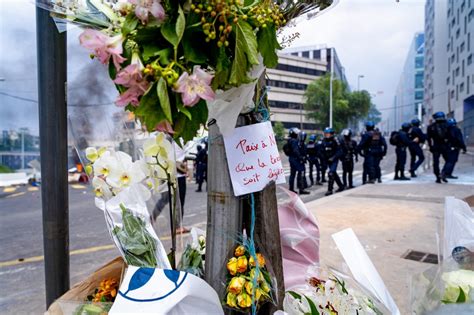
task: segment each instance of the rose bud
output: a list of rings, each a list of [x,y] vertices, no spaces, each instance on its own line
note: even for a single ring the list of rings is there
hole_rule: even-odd
[[[237,296],[237,300],[238,304],[241,308],[247,308],[251,306],[252,304],[252,300],[250,296],[244,292],[241,293],[241,294]]]
[[[240,256],[237,260],[237,272],[242,273],[246,272],[247,270],[248,262],[246,257],[244,256]]]
[[[245,253],[245,247],[241,245],[239,246],[235,249],[234,255],[237,257],[243,256]]]
[[[237,307],[237,296],[234,294],[229,292],[227,295],[227,297],[226,304],[230,307]]]
[[[236,295],[240,293],[241,293],[242,290],[245,283],[246,282],[244,278],[240,277],[233,277],[230,282],[228,286],[228,291]]]
[[[237,272],[237,258],[233,257],[228,261],[227,266],[227,268],[229,272],[231,275],[235,275]]]

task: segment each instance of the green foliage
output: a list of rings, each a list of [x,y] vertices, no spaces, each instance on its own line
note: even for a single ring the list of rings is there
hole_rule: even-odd
[[[14,171],[12,169],[5,165],[0,164],[0,173],[14,173]]]
[[[247,76],[247,72],[251,65],[255,65],[259,63],[257,58],[258,52],[258,48],[256,36],[250,24],[244,21],[240,21],[236,25],[235,55],[230,76],[229,83],[237,85],[250,82],[250,78]]]
[[[275,136],[279,150],[280,148],[281,150],[285,141],[285,129],[283,123],[279,121],[278,121],[274,124],[273,128]]]
[[[348,91],[346,84],[336,78],[333,82],[333,127],[338,131],[346,127],[349,121],[354,120],[359,120],[367,115],[371,102],[370,94],[365,91],[360,91],[352,92]],[[305,93],[305,108],[308,112],[308,118],[318,123],[322,126],[329,126],[330,92],[330,76],[327,75],[312,82],[308,87]]]

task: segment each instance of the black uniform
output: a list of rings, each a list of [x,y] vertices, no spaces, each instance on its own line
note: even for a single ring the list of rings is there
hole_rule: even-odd
[[[367,131],[362,135],[361,140],[357,148],[360,155],[364,157],[363,172],[363,183],[366,183],[368,178],[369,183],[374,183],[376,179],[381,180],[381,176],[380,163],[383,158],[387,152],[387,145],[385,139],[379,130],[371,130]]]
[[[306,177],[306,173],[307,153],[307,148],[306,144],[303,139],[299,139],[299,143],[298,144],[300,155],[302,158],[303,166],[303,170],[301,176],[303,177],[302,178],[300,185],[302,185],[297,187],[301,190],[308,188],[308,185]]]
[[[207,180],[207,157],[208,157],[206,148],[200,148],[202,149],[198,149],[198,150],[195,161],[196,163],[196,182],[198,185],[197,192],[198,192],[202,191],[202,185],[205,180]]]
[[[326,182],[326,174],[328,167],[326,160],[323,153],[323,147],[322,140],[316,142],[316,151],[320,162],[321,174],[321,182],[324,183]]]
[[[446,120],[438,120],[428,126],[427,133],[427,139],[430,150],[433,156],[433,170],[439,184],[442,180],[447,182],[446,177],[447,171],[451,169],[451,162],[448,155],[450,146],[449,139],[449,135],[448,126]],[[440,171],[440,157],[443,157],[445,163],[442,169]]]
[[[425,158],[421,146],[426,140],[426,136],[421,129],[417,126],[413,126],[409,134],[410,140],[412,140],[409,146],[410,158],[411,156],[410,171],[412,177],[416,177],[415,172],[418,168],[423,162]],[[418,142],[412,141],[418,138]]]
[[[340,141],[341,145],[342,152],[342,156],[341,161],[342,159],[343,174],[342,178],[344,187],[353,188],[353,181],[354,159],[358,162],[357,145],[357,141],[353,140],[348,137],[341,137]]]
[[[330,138],[324,138],[322,141],[322,154],[325,162],[329,169],[328,178],[329,176],[328,185],[328,193],[333,191],[334,181],[338,186],[340,191],[344,189],[344,186],[337,172],[337,167],[339,159],[342,157],[342,150],[338,140],[334,137]]]
[[[398,132],[398,141],[396,145],[396,158],[395,175],[395,179],[407,179],[404,173],[407,156],[407,147],[409,147],[410,146],[412,141],[410,139],[407,131],[402,129]]]
[[[465,154],[467,150],[462,132],[456,125],[448,127],[449,149],[448,148],[449,169],[446,169],[446,176],[452,177],[452,173],[457,162],[459,157],[460,150],[462,150]]]
[[[302,180],[302,173],[304,170],[304,157],[300,155],[299,142],[297,138],[289,138],[288,143],[290,149],[289,160],[290,166],[290,170],[289,187],[291,191],[295,191],[294,186],[295,176],[297,181],[297,188],[303,187]]]
[[[311,184],[312,185],[314,185],[313,169],[315,166],[316,170],[316,184],[318,185],[320,184],[321,176],[321,168],[319,160],[319,147],[316,141],[309,141],[307,145],[306,146],[307,155],[307,159],[309,163],[309,176]]]

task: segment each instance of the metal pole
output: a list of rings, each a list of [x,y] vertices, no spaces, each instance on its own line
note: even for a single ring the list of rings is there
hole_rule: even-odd
[[[42,201],[44,254],[46,297],[47,307],[69,289],[69,231],[68,198],[67,161],[68,154],[67,137],[67,110],[66,97],[67,63],[66,32],[59,33],[48,11],[36,7],[36,16],[37,55],[38,69],[38,91],[41,164],[41,171],[42,183],[41,187]]]
[[[24,132],[25,132],[23,128],[22,130],[21,137],[22,153],[22,172],[25,168],[25,156],[23,155],[25,155],[24,138]]]
[[[331,69],[330,78],[330,104],[329,123],[329,127],[332,128],[333,126],[333,83],[334,63],[334,48],[331,48],[331,56],[330,65]]]
[[[421,122],[422,118],[422,103],[418,103],[418,109],[417,107],[418,113],[418,118]]]

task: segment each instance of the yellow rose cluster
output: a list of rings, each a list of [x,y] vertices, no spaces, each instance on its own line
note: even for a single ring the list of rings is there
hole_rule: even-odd
[[[250,254],[245,246],[239,244],[234,251],[234,257],[230,258],[227,263],[227,271],[228,271],[225,302],[228,307],[234,308],[240,310],[245,310],[251,307],[253,301],[259,305],[271,300],[271,291],[270,276],[266,268],[266,262],[264,256],[260,253],[256,253],[256,259]],[[258,263],[258,269],[256,268]]]

